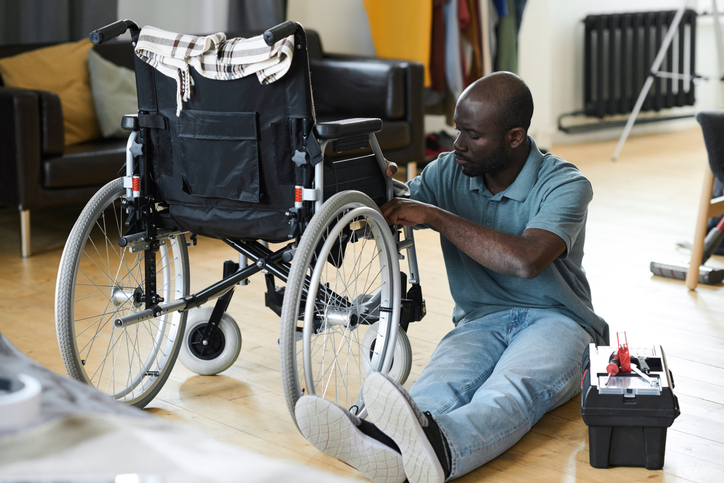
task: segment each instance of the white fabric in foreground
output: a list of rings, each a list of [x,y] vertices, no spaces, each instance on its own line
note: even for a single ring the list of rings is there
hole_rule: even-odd
[[[217,441],[193,426],[151,418],[138,418],[109,414],[76,414],[57,419],[22,432],[0,437],[0,482],[9,477],[19,480],[29,477],[36,479],[54,477],[53,481],[82,480],[92,475],[96,477],[93,481],[114,481],[115,476],[121,474],[134,474],[154,476],[165,483],[239,483],[283,482],[306,483],[343,483],[353,480],[293,462],[270,458]]]
[[[83,483],[112,483],[116,475],[136,473],[155,476],[165,483],[259,483],[263,482],[326,483],[340,483],[352,480],[295,462],[266,457],[238,447],[219,442],[196,427],[188,424],[158,418],[145,411],[114,401],[91,386],[50,371],[23,354],[0,332],[0,375],[15,376],[22,373],[30,375],[41,383],[41,415],[32,423],[10,429],[0,429],[0,482],[35,481],[39,482],[68,481]],[[308,444],[305,448],[303,436],[298,435],[299,453],[304,459],[307,452],[318,453]]]
[[[271,46],[267,45],[261,36],[249,38],[235,38],[227,40],[225,34],[221,32],[203,37],[170,32],[146,25],[141,31],[135,51],[139,58],[165,75],[175,79],[177,83],[177,116],[182,109],[182,103],[190,99],[193,82],[190,75],[189,66],[194,67],[202,76],[217,80],[232,80],[256,73],[260,83],[265,84],[273,82],[283,76],[291,65],[294,48],[294,36],[292,35],[278,41]]]

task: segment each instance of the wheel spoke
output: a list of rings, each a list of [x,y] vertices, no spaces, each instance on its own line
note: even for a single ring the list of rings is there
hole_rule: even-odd
[[[370,364],[368,337],[380,340],[379,353],[379,364],[390,360],[382,337],[377,337],[372,326],[380,319],[380,307],[389,307],[395,314],[382,313],[387,330],[397,327],[399,308],[392,303],[394,286],[399,287],[398,266],[387,261],[397,261],[396,245],[391,235],[384,237],[384,231],[390,229],[372,203],[359,193],[348,192],[337,194],[325,203],[307,227],[296,252],[307,254],[304,258],[296,257],[292,264],[282,313],[283,333],[293,338],[290,353],[282,352],[282,366],[292,368],[298,379],[300,389],[309,394],[317,394],[348,408],[359,403],[359,395]],[[313,313],[305,313],[305,305],[290,307],[288,303],[298,304],[303,295],[305,300],[313,296]],[[299,392],[294,393],[285,385],[285,394],[291,411]],[[304,328],[303,337],[297,343],[297,328],[302,328],[304,324],[315,324]],[[303,314],[303,320],[298,320],[297,314]],[[290,365],[289,356],[295,360]]]
[[[118,244],[118,239],[124,235],[126,211],[119,201],[126,194],[120,179],[103,187],[91,200],[81,214],[72,231],[62,257],[56,299],[57,322],[62,355],[70,376],[93,385],[105,393],[132,404],[143,406],[156,394],[167,377],[179,351],[186,314],[177,312],[119,329],[113,324],[116,318],[144,309],[145,305],[137,295],[146,293],[146,257],[144,251],[134,253]],[[162,253],[155,266],[157,292],[166,299],[174,299],[188,295],[188,259],[183,235],[160,240]]]

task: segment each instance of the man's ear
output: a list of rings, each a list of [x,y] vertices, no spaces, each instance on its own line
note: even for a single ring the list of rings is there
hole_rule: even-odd
[[[508,139],[508,145],[514,149],[520,146],[525,141],[527,137],[526,132],[522,127],[517,127],[510,130],[505,134]]]

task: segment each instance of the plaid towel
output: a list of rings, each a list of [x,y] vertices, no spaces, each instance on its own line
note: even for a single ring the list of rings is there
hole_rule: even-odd
[[[183,102],[190,99],[193,82],[188,67],[193,66],[200,75],[217,80],[232,80],[256,73],[261,84],[268,84],[280,78],[288,71],[292,60],[294,41],[293,35],[280,40],[271,46],[267,45],[261,35],[247,39],[237,38],[227,40],[225,34],[221,32],[204,37],[200,37],[169,32],[153,27],[147,26],[142,29],[135,51],[138,57],[165,75],[175,79],[177,83],[177,116],[181,113]]]

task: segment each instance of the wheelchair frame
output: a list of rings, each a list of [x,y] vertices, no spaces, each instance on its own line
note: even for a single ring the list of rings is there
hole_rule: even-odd
[[[97,383],[86,373],[87,357],[83,360],[83,350],[95,343],[95,336],[112,324],[106,357],[114,350],[111,379],[115,378],[116,360],[122,359],[120,337],[139,339],[139,328],[142,324],[153,340],[147,356],[134,344],[127,360],[138,358],[138,374],[127,374],[127,386],[116,392],[114,381],[111,396],[142,407],[152,400],[166,381],[180,351],[188,349],[187,313],[213,300],[217,301],[206,322],[196,326],[195,339],[203,344],[229,336],[235,323],[225,313],[235,287],[256,273],[265,272],[268,290],[266,305],[282,318],[280,341],[281,370],[287,405],[293,418],[295,401],[303,394],[317,394],[317,386],[312,338],[338,325],[350,334],[365,324],[372,336],[364,341],[355,340],[360,357],[357,368],[361,378],[371,371],[390,372],[395,358],[404,359],[397,347],[410,351],[405,332],[409,323],[425,316],[411,226],[404,229],[404,240],[398,227],[388,227],[377,206],[365,195],[355,191],[342,191],[324,200],[325,162],[311,163],[307,151],[304,164],[313,168],[313,175],[295,187],[295,205],[288,208],[295,239],[274,252],[258,239],[220,238],[239,253],[239,263],[226,261],[223,279],[193,294],[188,294],[188,258],[185,239],[186,230],[164,227],[161,221],[164,201],[153,198],[154,184],[144,150],[145,129],[136,115],[124,116],[123,126],[131,131],[127,145],[125,176],[106,185],[90,200],[70,235],[60,263],[56,293],[56,327],[64,361],[70,377],[100,386],[106,359]],[[119,272],[128,253],[143,253],[142,259],[126,270],[140,273],[129,287],[118,281],[106,287],[90,283],[108,298],[105,311],[113,310],[112,320],[98,321],[92,341],[78,348],[78,338],[92,326],[78,332],[75,309],[81,260],[87,245],[98,251],[90,232],[101,224],[107,245],[105,210],[118,204],[127,217],[125,231],[111,250],[120,254]],[[380,264],[380,288],[373,294],[345,295],[324,278],[329,264],[340,270],[350,246],[364,245],[368,239],[375,243],[370,260]],[[322,157],[330,144],[344,139],[355,149],[366,140],[382,173],[387,169],[385,159],[373,132],[382,128],[380,119],[356,119],[314,126],[309,132],[320,144]],[[140,31],[134,22],[125,19],[91,33],[93,43],[105,42],[129,30],[135,43]],[[365,414],[360,383],[346,399],[322,386],[318,395],[331,398],[364,418]],[[302,25],[286,22],[263,33],[268,46],[289,35],[304,36]],[[238,347],[219,365],[203,373],[212,374],[228,369],[238,355]],[[405,248],[410,272],[409,281],[399,269],[398,259]],[[394,197],[393,181],[385,177],[385,200]],[[396,377],[402,383],[409,373],[409,359]],[[300,352],[296,347],[301,336],[303,368],[298,367]],[[288,284],[280,289],[274,285],[275,277]],[[323,377],[338,377],[320,366]],[[227,336],[218,336],[224,323]],[[333,348],[333,358],[337,358],[341,349]],[[156,286],[159,273],[165,284]],[[121,334],[114,344],[113,330]],[[135,389],[140,383],[142,391],[136,397]]]

